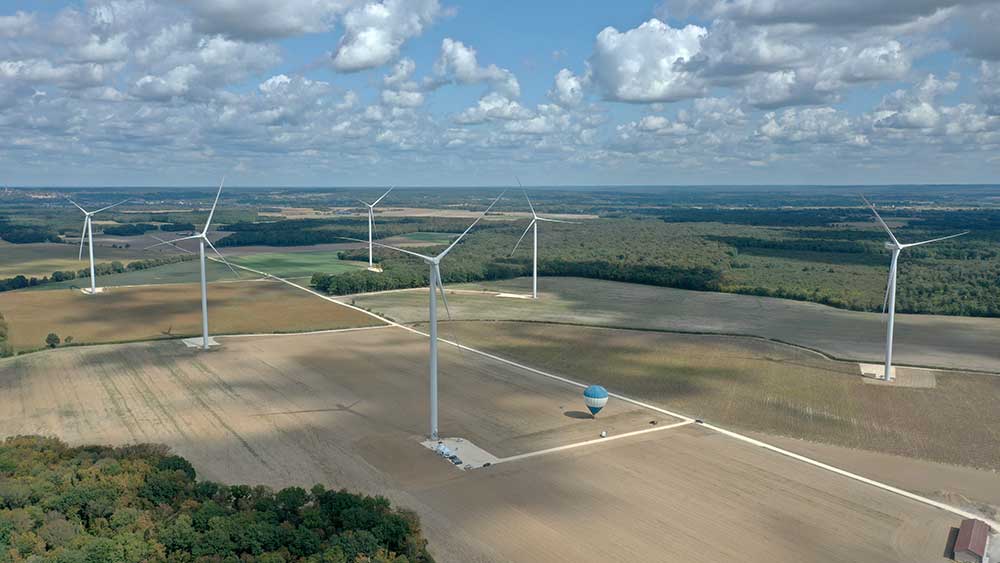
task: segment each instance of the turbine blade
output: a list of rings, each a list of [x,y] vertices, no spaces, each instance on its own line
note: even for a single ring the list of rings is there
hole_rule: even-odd
[[[79,209],[86,214],[88,212],[87,211],[74,201],[70,199],[67,197],[66,199],[75,206]]]
[[[887,309],[888,300],[896,264],[892,264],[890,268],[889,273],[887,280],[886,289],[884,297],[882,312],[883,316],[886,313]]]
[[[87,228],[90,219],[89,215],[86,216],[81,235],[80,243],[78,260],[82,260],[82,252],[86,236]]]
[[[390,187],[384,194],[373,202],[370,207],[374,207],[375,206],[390,193],[393,189],[393,187]]]
[[[864,201],[869,207],[881,225],[887,233],[895,245],[900,246],[900,244],[888,226],[881,217],[878,213],[874,205],[870,203],[866,197],[862,195],[861,197]]]
[[[541,217],[536,217],[537,220],[545,222],[557,223],[570,224],[580,224],[577,222],[567,221],[563,220],[559,220]]]
[[[437,289],[439,289],[449,322],[453,320],[443,284],[442,276],[439,264],[434,263],[432,267],[435,267],[437,282]],[[457,329],[451,331],[451,337],[459,350],[460,354],[464,351],[459,339]]]
[[[221,195],[221,192],[223,188],[225,177],[223,177],[218,190],[217,195],[214,202],[204,228],[203,233],[207,233],[216,209],[217,204]]]
[[[466,230],[441,253],[437,257],[439,260],[445,257],[458,243],[493,207],[503,196],[505,192],[502,192],[469,226]]]
[[[393,250],[418,257],[426,261],[430,262],[434,261],[432,257],[428,256],[404,249],[372,241],[373,245]],[[368,244],[369,241],[365,240],[347,237],[337,237],[341,239]]]
[[[146,250],[160,246],[171,244],[172,245],[176,243],[181,241],[194,239],[202,237],[199,233],[195,235],[189,236],[162,242],[143,248]]]
[[[357,199],[357,201],[362,203],[370,208],[373,205],[366,202],[363,200]]]
[[[177,249],[190,254],[194,254],[194,252],[179,246],[170,241],[164,240],[154,235],[151,235],[151,238],[153,238],[161,243],[172,246]]]
[[[116,203],[99,209],[90,214],[92,215],[106,210],[107,210],[125,203],[129,201],[129,199],[127,199]]]
[[[530,200],[526,191],[521,184],[520,180],[516,177],[517,182],[523,193],[527,201],[533,217],[537,219],[537,215]]]
[[[438,264],[433,265],[436,271],[437,285],[441,295],[446,311],[449,321],[453,320],[452,317],[443,285],[443,283],[440,268]]]
[[[205,241],[208,245],[228,268],[230,269],[237,278],[241,277],[239,273],[235,270],[222,254],[222,253],[217,250],[208,238],[209,237],[204,237]]]
[[[902,248],[905,248],[922,245],[940,241],[949,239],[954,238],[968,234],[971,231],[965,231],[965,232],[943,237],[933,239],[914,243],[906,244],[901,245]]]
[[[509,256],[513,256],[522,241],[528,232],[535,223],[535,219],[529,223],[527,227],[513,248]]]

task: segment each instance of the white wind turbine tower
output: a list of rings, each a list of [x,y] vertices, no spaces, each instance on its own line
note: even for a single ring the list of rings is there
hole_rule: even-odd
[[[168,241],[164,241],[146,248],[146,250],[159,246],[168,245],[187,251],[180,247],[176,243],[187,240],[199,240],[200,275],[201,291],[202,333],[201,346],[207,351],[210,345],[208,327],[207,289],[206,274],[206,255],[205,248],[206,244],[214,251],[225,265],[238,277],[240,276],[210,241],[207,235],[222,191],[225,178],[223,179],[203,230],[192,235]]]
[[[379,268],[376,268],[373,263],[373,235],[374,209],[376,205],[392,191],[393,187],[390,187],[384,194],[372,203],[369,203],[362,200],[357,200],[367,206],[368,210],[368,233],[369,255],[369,265],[368,270],[378,272],[383,271]]]
[[[373,243],[374,245],[390,249],[421,258],[430,268],[429,283],[429,324],[430,356],[429,364],[430,380],[430,440],[438,440],[438,398],[437,309],[436,294],[439,289],[449,317],[451,317],[441,278],[440,265],[441,260],[453,249],[492,208],[503,196],[503,192],[469,225],[470,226],[442,252],[434,257],[392,246],[379,243]],[[358,239],[343,237],[347,240],[363,242]]]
[[[68,197],[67,200],[79,209],[85,214],[85,220],[81,236],[79,253],[78,258],[82,260],[82,252],[85,239],[89,241],[89,246],[90,278],[91,284],[90,291],[84,290],[84,293],[92,295],[97,294],[96,282],[94,252],[94,246],[92,234],[92,216],[98,213],[112,208],[127,202],[129,199],[89,212]]]
[[[898,241],[888,226],[878,213],[875,207],[863,195],[862,198],[869,207],[882,227],[891,239],[884,244],[891,252],[891,261],[883,307],[883,315],[888,309],[888,317],[885,350],[885,359],[883,379],[889,381],[895,379],[892,370],[892,355],[895,303],[898,259],[901,251],[908,248],[940,241],[966,235],[969,231],[947,236],[914,243],[903,244]]]
[[[527,234],[529,230],[533,230],[533,242],[532,277],[533,281],[532,286],[532,298],[537,300],[537,283],[538,279],[537,272],[538,242],[538,222],[562,223],[569,224],[577,224],[573,222],[546,218],[538,216],[535,211],[525,190],[524,194],[532,214],[532,219],[527,227],[513,248],[510,256],[513,256],[522,240]]]

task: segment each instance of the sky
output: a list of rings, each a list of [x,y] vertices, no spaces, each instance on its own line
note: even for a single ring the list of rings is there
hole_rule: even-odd
[[[520,181],[532,185],[847,184],[1000,183],[1000,2],[965,0],[694,0],[590,2],[569,1],[327,0],[3,0],[0,13],[0,186],[207,186],[226,175],[229,186],[494,186]]]

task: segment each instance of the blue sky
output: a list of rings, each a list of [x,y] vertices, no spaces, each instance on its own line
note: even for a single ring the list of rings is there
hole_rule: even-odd
[[[448,2],[440,0],[214,0],[93,0],[34,2],[10,0],[0,8],[0,134],[8,141],[0,153],[1,185],[209,185],[225,173],[232,184],[253,186],[500,185],[518,176],[531,184],[753,184],[996,183],[1000,160],[1000,5],[976,0],[708,0],[593,2]]]

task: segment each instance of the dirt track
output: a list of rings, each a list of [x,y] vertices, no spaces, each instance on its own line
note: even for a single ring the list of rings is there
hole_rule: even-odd
[[[436,556],[443,561],[715,561],[731,558],[744,562],[805,561],[939,561],[949,526],[958,523],[951,515],[691,426],[462,473],[416,443],[426,430],[426,339],[391,328],[336,334],[228,339],[223,348],[206,353],[185,349],[173,341],[59,350],[0,361],[0,433],[52,433],[73,442],[163,441],[191,459],[204,478],[275,485],[321,483],[383,494],[420,512]],[[598,428],[615,433],[647,427],[651,412],[614,402],[596,423],[564,414],[580,408],[579,390],[490,360],[444,347],[441,382],[442,434],[462,436],[501,456],[594,437]]]

